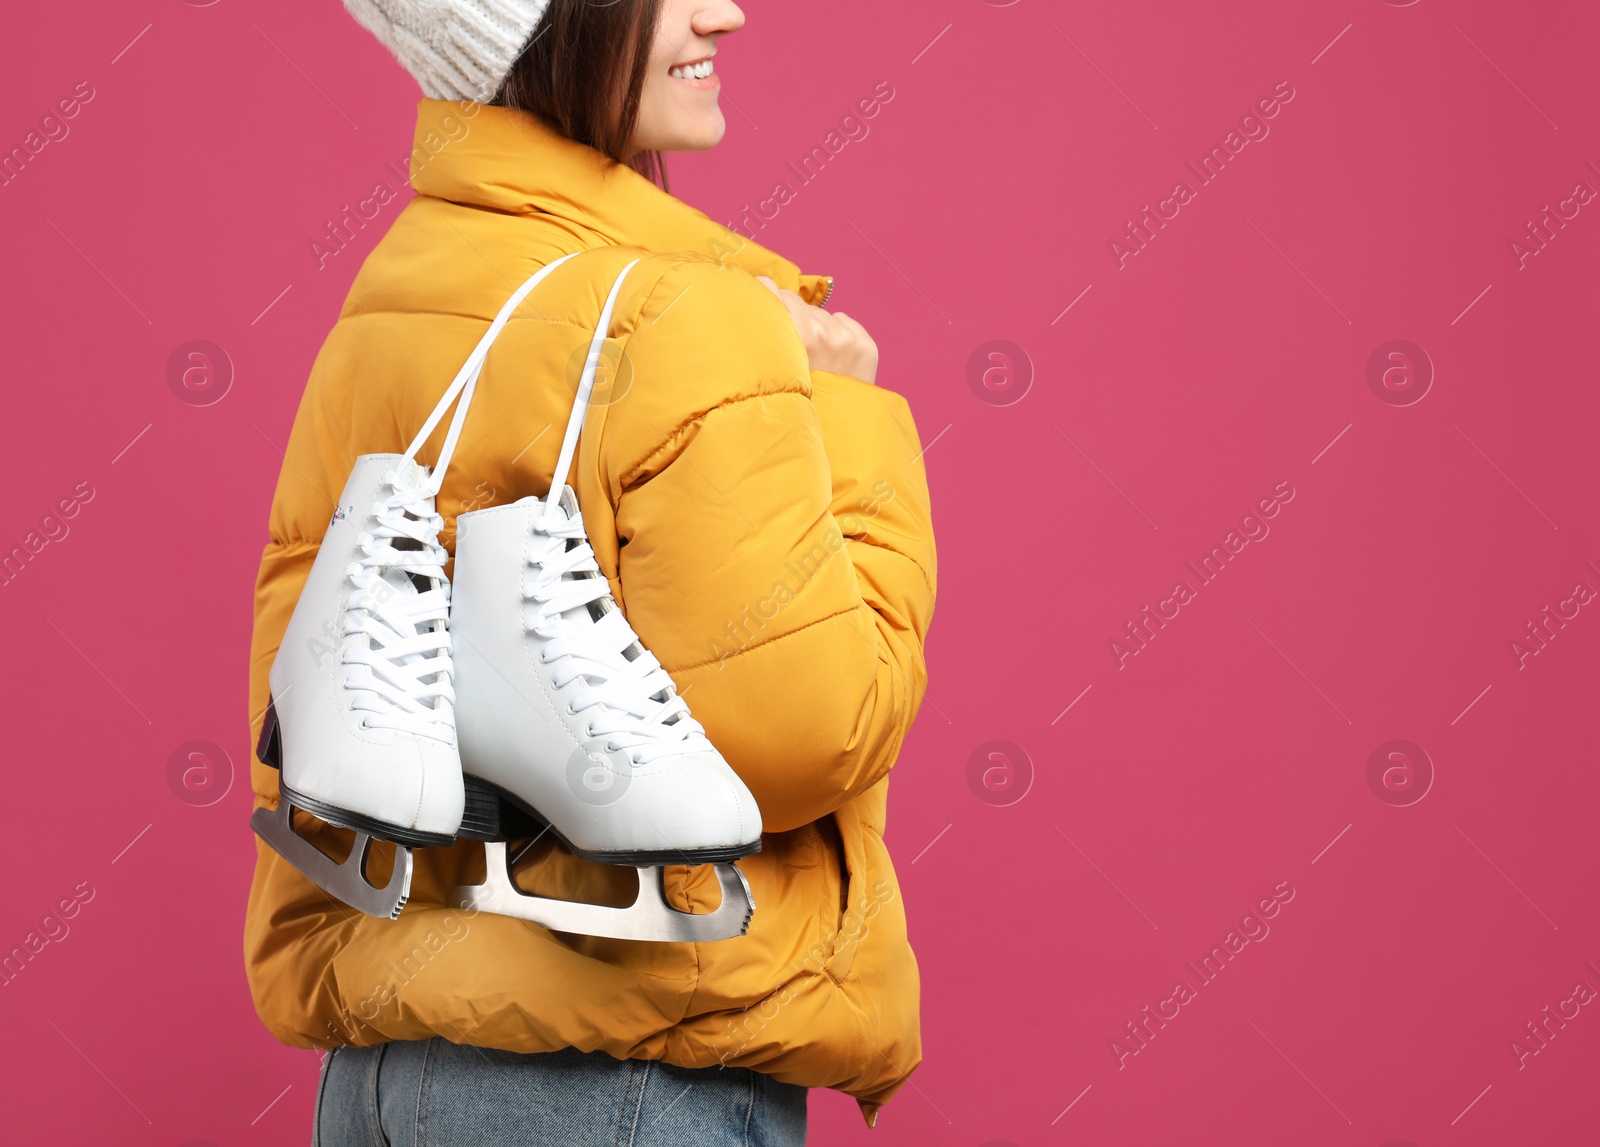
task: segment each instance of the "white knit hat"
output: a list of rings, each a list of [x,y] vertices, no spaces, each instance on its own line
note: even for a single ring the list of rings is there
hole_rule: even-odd
[[[497,93],[513,64],[522,53],[550,0],[343,0],[349,13],[383,43],[418,81],[425,95],[435,99],[463,99],[486,103]]]

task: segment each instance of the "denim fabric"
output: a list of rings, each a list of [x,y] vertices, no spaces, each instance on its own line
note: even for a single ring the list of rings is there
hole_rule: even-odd
[[[619,1061],[601,1053],[564,1052],[524,1054],[459,1046],[437,1037],[428,1041],[391,1043],[363,1049],[339,1048],[326,1056],[317,1106],[314,1147],[571,1147],[800,1147],[806,1138],[806,1089],[740,1068],[685,1069],[654,1061]]]

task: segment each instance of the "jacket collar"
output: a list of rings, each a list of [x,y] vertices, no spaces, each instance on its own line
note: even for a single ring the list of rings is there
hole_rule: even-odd
[[[625,165],[616,164],[593,149],[563,137],[531,114],[469,101],[421,100],[411,161],[411,185],[418,194],[513,214],[552,216],[570,224],[587,246],[620,245],[657,253],[693,252],[765,276],[815,303],[827,295],[830,280],[801,274],[796,265],[673,197]]]

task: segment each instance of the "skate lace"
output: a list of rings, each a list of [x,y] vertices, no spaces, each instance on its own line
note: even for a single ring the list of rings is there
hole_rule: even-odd
[[[588,735],[607,738],[607,751],[624,752],[639,766],[670,756],[711,751],[712,746],[661,663],[642,644],[624,616],[610,599],[609,587],[596,562],[579,512],[568,517],[548,512],[537,525],[529,560],[530,572],[523,599],[531,606],[526,628],[544,640],[541,660],[554,666],[554,683],[559,689],[580,676],[585,684],[569,701],[573,713],[589,713]]]
[[[626,277],[638,260],[625,265],[611,287],[594,332],[548,492],[535,523],[523,600],[532,607],[525,619],[527,630],[544,639],[541,660],[554,666],[554,683],[559,689],[580,676],[585,684],[568,702],[573,714],[591,712],[586,731],[593,737],[606,737],[608,752],[626,752],[636,766],[675,755],[712,751],[712,745],[658,660],[645,648],[610,596],[608,583],[597,566],[574,495],[571,509],[562,504],[565,482],[576,451],[614,308]]]
[[[455,741],[452,645],[448,629],[450,590],[444,567],[450,556],[437,540],[444,524],[432,501],[441,488],[491,346],[526,297],[548,275],[573,256],[565,256],[548,264],[523,283],[501,308],[405,452],[403,464],[387,471],[369,512],[376,525],[357,537],[358,556],[345,569],[355,588],[346,602],[341,660],[354,668],[344,683],[354,694],[350,708],[363,713],[363,728],[402,730],[449,744]],[[453,403],[455,407],[433,474],[411,464]]]
[[[450,588],[443,568],[449,557],[436,538],[444,523],[431,504],[432,490],[425,479],[419,484],[405,481],[394,468],[384,474],[378,497],[369,510],[375,526],[357,537],[358,556],[345,569],[355,588],[348,598],[343,633],[342,662],[353,667],[344,684],[354,695],[350,708],[363,713],[362,727],[401,730],[447,743],[454,743],[454,699],[450,636],[447,627]]]

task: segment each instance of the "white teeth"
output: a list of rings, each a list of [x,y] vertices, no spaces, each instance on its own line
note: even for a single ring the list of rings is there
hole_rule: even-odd
[[[669,70],[669,74],[675,78],[686,79],[703,79],[709,77],[714,71],[713,63],[710,59],[695,64],[679,66]]]

